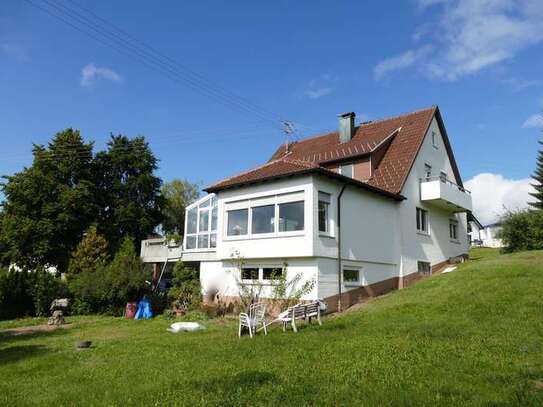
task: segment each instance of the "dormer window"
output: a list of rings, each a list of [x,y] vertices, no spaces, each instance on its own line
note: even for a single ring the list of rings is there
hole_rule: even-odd
[[[339,168],[339,173],[347,177],[353,178],[353,165],[351,162],[350,164],[340,165]]]

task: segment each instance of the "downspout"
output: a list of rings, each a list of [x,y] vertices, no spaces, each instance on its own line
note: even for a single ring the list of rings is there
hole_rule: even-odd
[[[338,303],[337,308],[338,306],[338,312],[342,311],[341,297],[342,293],[342,263],[341,240],[341,198],[345,190],[347,185],[344,184],[337,198],[337,227],[338,249]]]

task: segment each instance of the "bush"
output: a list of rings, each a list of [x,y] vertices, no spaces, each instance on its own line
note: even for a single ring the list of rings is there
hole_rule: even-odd
[[[146,281],[150,277],[145,270],[141,261],[135,251],[133,240],[125,237],[119,250],[110,264],[101,264],[94,270],[84,270],[74,276],[70,280],[69,287],[75,297],[73,311],[81,314],[96,313],[115,315],[122,315],[127,302],[136,301],[149,291]]]
[[[168,296],[172,302],[173,307],[185,312],[195,309],[201,305],[202,297],[200,283],[197,272],[192,269],[185,267],[183,263],[179,260],[174,267],[172,278],[172,286],[168,292]]]
[[[504,245],[503,252],[512,252],[526,250],[536,250],[543,249],[543,210],[522,210],[524,211],[508,212],[502,219],[502,229],[497,237],[501,238]]]
[[[67,296],[66,285],[59,278],[43,269],[36,271],[14,271],[0,270],[0,319],[10,319],[28,316],[44,316],[49,314],[49,308],[52,301],[56,298]]]

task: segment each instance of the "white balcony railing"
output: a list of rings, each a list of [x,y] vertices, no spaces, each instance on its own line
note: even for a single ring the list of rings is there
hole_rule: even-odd
[[[459,211],[471,211],[472,207],[472,203],[471,192],[443,177],[430,177],[420,180],[420,190],[421,200],[448,210]]]
[[[149,263],[160,262],[165,262],[167,258],[169,261],[175,261],[181,258],[183,250],[182,249],[182,243],[166,242],[166,238],[156,238],[152,239],[146,239],[141,242],[141,251],[140,256],[143,262]]]

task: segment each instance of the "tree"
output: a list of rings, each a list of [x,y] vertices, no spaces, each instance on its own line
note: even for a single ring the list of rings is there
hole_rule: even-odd
[[[192,183],[187,180],[174,179],[162,186],[162,195],[165,200],[163,211],[162,229],[167,234],[176,234],[183,235],[184,231],[185,213],[185,207],[198,199],[200,194],[198,185]]]
[[[75,312],[84,314],[96,312],[117,315],[122,315],[126,302],[138,300],[148,291],[146,280],[150,277],[145,270],[141,261],[134,248],[134,242],[131,238],[127,237],[122,240],[119,249],[111,263],[98,265],[95,270],[87,269],[69,279],[69,287],[75,298],[73,307]]]
[[[536,192],[531,192],[530,195],[535,198],[535,201],[528,203],[535,209],[543,209],[543,150],[539,150],[536,165],[536,169],[532,177],[536,182],[532,185]],[[539,144],[543,147],[543,141],[539,140]]]
[[[95,220],[97,212],[95,188],[92,174],[93,156],[93,144],[84,142],[78,131],[70,128],[55,135],[47,147],[40,145],[33,145],[33,164],[12,176],[3,177],[8,181],[1,185],[5,196],[0,228],[4,263],[15,262],[20,267],[34,269],[41,265],[54,265],[61,271],[65,271],[69,262],[70,254],[81,239],[84,231]]]
[[[94,272],[100,267],[106,264],[108,259],[108,244],[104,237],[98,234],[97,231],[96,226],[91,226],[87,231],[83,239],[79,244],[73,254],[68,267],[68,275],[72,276],[84,272]]]
[[[131,236],[138,243],[147,237],[162,221],[162,211],[164,200],[160,193],[161,180],[153,174],[157,167],[157,161],[143,137],[136,137],[132,139],[122,135],[112,136],[107,146],[107,151],[100,152],[96,155],[95,166],[100,213],[98,221],[98,231],[105,236],[110,246],[110,251],[115,251],[124,237]]]

